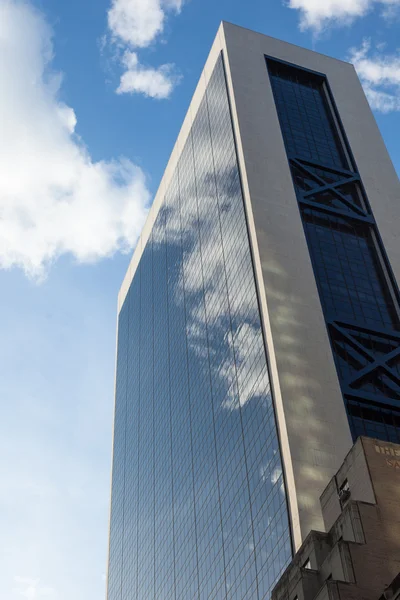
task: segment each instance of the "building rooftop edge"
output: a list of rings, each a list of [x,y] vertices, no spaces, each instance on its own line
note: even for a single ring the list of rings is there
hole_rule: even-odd
[[[316,54],[330,61],[336,61],[353,69],[355,68],[350,63],[328,56],[271,36],[222,20],[220,24],[203,69],[200,76],[171,153],[157,191],[149,211],[143,228],[138,240],[118,295],[118,315],[121,310],[144,249],[149,237],[150,233],[163,201],[165,194],[186,141],[192,124],[204,95],[208,81],[211,75],[218,57],[223,50],[229,45],[230,31],[237,30],[247,33],[253,37],[265,39],[297,49],[301,52]]]
[[[310,49],[288,41],[284,39],[278,38],[237,24],[230,21],[222,20],[219,26],[226,27],[230,27],[239,29],[244,30],[254,35],[261,36],[264,38],[269,38],[270,40],[274,40],[282,42],[291,46],[302,50],[306,50],[313,53],[326,58],[337,61],[344,64],[352,66],[354,69],[354,65],[348,61],[342,60],[327,54]]]

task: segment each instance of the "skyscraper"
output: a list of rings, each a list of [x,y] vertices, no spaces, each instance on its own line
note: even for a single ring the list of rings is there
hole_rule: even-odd
[[[319,497],[360,433],[400,442],[400,326],[399,308],[400,246],[398,236],[400,185],[352,65],[225,23],[220,27],[119,295],[118,338],[108,590],[108,600],[268,599],[274,584],[311,528],[323,530]]]

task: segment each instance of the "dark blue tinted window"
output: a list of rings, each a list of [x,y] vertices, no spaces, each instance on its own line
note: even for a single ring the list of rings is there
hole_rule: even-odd
[[[400,440],[400,324],[397,291],[388,276],[387,261],[378,239],[378,232],[358,173],[346,160],[324,77],[277,61],[267,60],[268,69],[284,140],[286,147],[319,292],[326,319],[350,425],[354,438],[362,434],[392,441]]]
[[[334,124],[324,95],[321,91],[324,82],[320,77],[314,76],[311,73],[271,61],[269,65],[270,75],[278,111],[288,153],[306,159],[329,166],[346,167],[346,162],[342,151],[334,132]]]
[[[399,444],[400,442],[400,416],[398,411],[387,408],[369,405],[349,400],[347,406],[352,428],[356,437],[362,435],[384,440]]]
[[[323,304],[326,311],[339,319],[355,321],[373,327],[397,327],[397,316],[384,279],[381,267],[378,262],[376,251],[369,228],[354,221],[304,208],[302,212],[304,224],[314,262],[316,276],[318,280]]]
[[[220,600],[265,600],[291,558],[291,543],[283,475],[243,202],[222,59],[220,58],[214,71],[133,280],[119,318],[118,354],[108,600]]]

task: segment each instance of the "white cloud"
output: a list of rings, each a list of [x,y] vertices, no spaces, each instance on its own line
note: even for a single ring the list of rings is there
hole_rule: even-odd
[[[379,52],[371,53],[371,43],[365,39],[361,47],[351,49],[349,59],[354,65],[363,84],[368,99],[372,109],[380,111],[385,113],[400,110],[400,54],[394,55],[386,55]]]
[[[266,379],[265,364],[260,358],[265,352],[258,317],[258,311],[252,294],[253,276],[250,263],[245,266],[249,259],[247,232],[242,230],[243,239],[238,237],[237,219],[227,216],[224,220],[223,249],[221,245],[221,231],[215,224],[217,199],[213,187],[203,190],[197,198],[193,196],[199,193],[192,185],[182,185],[180,192],[185,199],[184,214],[181,219],[180,212],[168,204],[168,241],[181,243],[181,235],[189,236],[183,257],[183,277],[179,282],[174,293],[177,305],[182,306],[186,294],[191,296],[190,308],[185,305],[189,347],[199,358],[201,364],[211,356],[211,363],[218,366],[218,375],[226,385],[226,395],[220,405],[225,411],[234,412],[254,401],[260,402],[264,409],[269,409],[272,402],[269,383]],[[213,151],[214,166],[220,178],[225,178],[233,167],[232,158],[226,151],[226,139],[214,140],[212,147],[210,138],[205,135],[196,141],[196,155],[202,156]],[[234,312],[240,325],[236,324],[232,331],[228,318],[226,267],[225,256],[235,256],[235,262],[243,268],[242,277],[231,277],[229,281],[229,310]],[[227,215],[233,210],[235,203],[240,201],[227,186],[226,190],[218,189],[218,203]],[[229,350],[222,361],[217,347],[210,341],[207,330],[212,322],[213,336]],[[202,223],[201,246],[201,259],[198,251],[197,226],[199,218]],[[208,106],[210,111],[222,110],[220,106],[213,107],[209,98]],[[207,315],[203,306],[203,292],[207,295]],[[228,115],[221,114],[221,121]],[[153,236],[153,241],[162,241]],[[198,203],[202,207],[198,214]]]
[[[111,31],[116,38],[134,47],[147,47],[163,29],[165,14],[161,7],[159,0],[113,0],[112,5],[108,13],[108,24]]]
[[[174,86],[180,78],[179,76],[174,74],[174,65],[170,64],[163,65],[157,69],[145,67],[139,63],[138,55],[134,52],[126,51],[124,55],[123,62],[127,70],[123,73],[117,93],[141,93],[146,96],[158,99],[165,99],[169,97],[173,90]]]
[[[221,374],[228,382],[233,383],[236,376],[240,384],[241,393],[238,397],[236,386],[230,386],[227,397],[223,403],[223,408],[232,411],[245,406],[249,401],[258,396],[263,398],[268,390],[268,400],[270,400],[269,393],[269,383],[266,391],[265,380],[260,376],[260,372],[262,365],[256,368],[260,356],[264,353],[263,340],[258,326],[251,325],[248,323],[243,323],[238,329],[235,334],[235,343],[228,332],[226,339],[231,351],[235,351],[235,366],[229,358],[221,367]],[[253,365],[250,378],[249,375],[249,365]]]
[[[280,467],[276,467],[278,468],[275,468],[271,476],[271,482],[274,486],[278,481],[279,479],[282,475],[282,468]]]
[[[117,39],[132,47],[141,48],[148,47],[163,30],[167,11],[172,10],[179,12],[183,3],[182,0],[112,0],[112,4],[108,14],[108,24],[111,32]]]
[[[52,49],[51,32],[42,15],[27,3],[16,0],[0,0],[0,46],[3,59],[0,66],[0,109],[2,114],[0,200],[0,267],[7,268],[17,266],[33,277],[41,276],[49,264],[62,254],[69,253],[81,262],[93,261],[122,250],[129,250],[136,242],[144,220],[149,197],[144,174],[140,168],[127,159],[94,162],[83,143],[75,133],[76,117],[73,109],[60,100],[61,75],[51,71]]]
[[[318,32],[327,25],[334,24],[348,24],[356,19],[364,16],[375,7],[381,7],[383,16],[387,18],[393,17],[394,12],[400,5],[400,0],[289,0],[289,8],[300,10],[301,14],[301,20],[300,24],[302,29],[306,29],[311,28]]]
[[[160,99],[168,97],[179,80],[173,71],[173,65],[165,64],[157,68],[146,68],[140,65],[137,54],[131,50],[149,47],[163,31],[168,12],[179,13],[184,0],[112,0],[112,4],[108,14],[108,24],[113,40],[125,50],[122,59],[122,64],[126,69],[121,78],[117,93],[142,93],[147,96]],[[133,68],[125,63],[134,63]]]

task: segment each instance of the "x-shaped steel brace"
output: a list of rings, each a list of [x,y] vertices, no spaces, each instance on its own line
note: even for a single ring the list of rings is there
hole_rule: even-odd
[[[360,363],[360,355],[370,362],[357,372],[357,374],[344,383],[352,389],[370,374],[377,369],[383,370],[389,379],[385,384],[396,394],[400,394],[400,379],[394,370],[387,364],[397,357],[400,357],[400,337],[396,334],[384,336],[393,339],[397,339],[398,345],[395,349],[390,352],[378,357],[371,351],[358,342],[349,331],[337,322],[331,322],[330,327],[336,331],[347,342],[350,347],[346,349],[348,353],[356,362]],[[370,335],[383,335],[377,332],[370,331]]]

